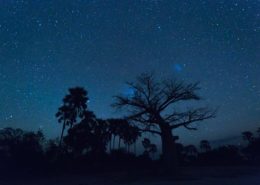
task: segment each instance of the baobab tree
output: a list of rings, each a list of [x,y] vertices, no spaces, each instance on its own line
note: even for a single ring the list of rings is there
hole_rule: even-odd
[[[199,89],[199,83],[194,83],[186,84],[182,82],[174,80],[168,80],[158,81],[155,79],[153,74],[143,74],[136,78],[136,82],[128,82],[127,84],[133,93],[130,97],[123,94],[115,96],[115,103],[112,105],[117,108],[129,111],[126,117],[127,120],[131,120],[135,122],[139,125],[140,130],[154,134],[158,134],[161,138],[162,144],[162,152],[163,160],[167,168],[171,168],[178,165],[177,155],[175,147],[175,140],[172,131],[175,129],[183,127],[189,130],[194,130],[198,129],[191,123],[202,121],[211,118],[215,117],[215,110],[212,110],[206,107],[198,108],[190,108],[184,111],[178,111],[175,105],[184,101],[201,100],[201,97],[196,93]]]

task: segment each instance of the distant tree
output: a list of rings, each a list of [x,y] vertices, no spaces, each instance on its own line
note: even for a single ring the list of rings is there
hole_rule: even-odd
[[[190,163],[196,160],[196,158],[198,154],[197,148],[193,145],[188,145],[184,147],[183,151],[182,155],[183,153],[183,160],[186,162]]]
[[[260,138],[256,138],[252,140],[251,140],[246,147],[242,150],[247,157],[248,160],[252,162],[254,163],[252,164],[260,164]]]
[[[149,156],[152,154],[153,154],[157,152],[157,148],[155,144],[152,144],[150,140],[148,138],[144,138],[142,142],[142,144],[145,150],[143,155],[151,157]]]
[[[184,152],[185,150],[186,155],[197,155],[198,152],[196,147],[193,145],[188,145],[184,147]]]
[[[34,166],[37,165],[42,162],[41,160],[43,157],[43,146],[45,139],[44,135],[43,134],[40,130],[35,133],[33,132],[24,132],[21,143],[19,145],[18,149],[17,154],[19,154],[19,158],[22,163],[22,164]]]
[[[222,146],[213,151],[212,153],[215,154],[215,158],[212,159],[213,164],[214,162],[219,165],[220,164],[229,165],[240,164],[242,160],[242,156],[240,155],[239,150],[236,146],[232,145],[227,145],[229,146]]]
[[[111,143],[113,143],[113,147],[114,149],[115,138],[118,137],[118,150],[120,147],[121,141],[122,139],[124,143],[127,147],[127,151],[129,151],[129,149],[130,145],[135,144],[135,143],[140,135],[140,131],[138,127],[135,126],[130,124],[127,120],[123,119],[108,119],[107,121],[109,125],[109,131],[111,139]]]
[[[10,128],[5,128],[0,130],[0,148],[2,155],[2,159],[8,159],[15,163],[15,164],[20,166],[20,167],[25,165],[29,167],[34,166],[38,163],[38,164],[42,161],[40,160],[43,155],[43,151],[42,144],[43,146],[44,137],[43,133],[41,131],[35,132],[37,133],[24,131],[21,129],[16,129],[12,128],[8,127]]]
[[[70,148],[76,158],[77,157],[83,155],[85,154],[83,153],[90,153],[94,154],[98,156],[104,153],[106,149],[106,146],[110,138],[109,136],[108,125],[106,121],[105,120],[97,119],[93,118],[95,119],[84,119],[78,124],[68,130],[68,134],[64,139],[65,144]]]
[[[52,139],[48,140],[48,142],[46,144],[45,155],[46,161],[50,163],[51,164],[52,164],[58,161],[58,155],[57,155],[60,148],[59,147],[59,138],[55,138],[57,139]]]
[[[18,146],[19,146],[23,138],[24,132],[22,129],[16,129],[9,127],[5,128],[0,130],[0,145],[2,149],[2,152],[8,155],[16,155]]]
[[[249,131],[244,131],[246,132],[242,132],[243,139],[248,142],[251,143],[253,141],[254,137],[253,138],[253,133]]]
[[[131,125],[128,126],[128,132],[127,129],[124,135],[125,137],[124,136],[124,141],[127,145],[128,147],[128,151],[129,153],[129,148],[133,143],[135,148],[134,147],[135,152],[134,150],[135,154],[136,154],[136,143],[138,139],[141,135],[141,134],[138,127]]]
[[[209,141],[205,140],[202,140],[200,143],[200,149],[205,152],[207,152],[211,150],[211,147]]]
[[[109,131],[113,145],[113,149],[115,149],[115,146],[116,138],[118,138],[118,148],[119,150],[121,143],[121,139],[122,141],[123,137],[125,131],[124,131],[128,125],[129,123],[128,124],[127,120],[123,119],[115,119],[111,118],[113,119],[107,119],[107,121],[109,125]]]
[[[71,128],[76,123],[78,118],[83,118],[84,115],[85,117],[85,111],[86,113],[88,99],[87,95],[87,91],[84,88],[80,87],[76,87],[74,88],[70,88],[69,90],[69,94],[64,97],[63,101],[63,105],[59,108],[57,113],[56,114],[57,119],[58,117],[58,122],[63,124],[60,139],[59,145],[61,148],[61,145],[63,138],[65,128],[68,126]]]
[[[131,96],[119,95],[115,97],[116,100],[113,106],[117,108],[123,108],[130,111],[126,119],[139,123],[139,128],[144,132],[148,132],[160,135],[162,142],[163,160],[168,169],[178,165],[178,161],[176,155],[175,142],[174,137],[172,134],[172,130],[182,127],[191,130],[196,130],[196,128],[191,126],[192,123],[201,121],[215,117],[215,112],[205,107],[201,108],[189,109],[187,111],[177,112],[175,107],[173,106],[183,101],[197,100],[201,99],[197,92],[199,90],[198,83],[192,84],[186,84],[173,80],[156,81],[152,74],[143,74],[137,78],[136,82],[131,83],[127,83],[134,93]]]
[[[127,152],[129,152],[130,148],[131,145],[135,143],[140,135],[140,131],[139,131],[138,127],[134,126],[130,124],[126,121],[124,125],[121,125],[121,133],[122,131],[121,136],[123,141],[127,148]]]
[[[258,137],[260,137],[260,128],[257,129]]]
[[[118,125],[122,123],[121,122],[124,120],[120,119],[108,119],[107,121],[109,124],[109,129],[111,144],[109,144],[114,146],[111,146],[110,147],[110,151],[112,151],[112,147],[113,147],[113,151],[115,149],[115,145],[116,137],[119,136],[119,130]]]

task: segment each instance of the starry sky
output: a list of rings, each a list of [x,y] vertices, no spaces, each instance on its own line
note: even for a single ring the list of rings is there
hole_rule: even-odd
[[[176,131],[183,142],[196,142],[202,139],[217,140],[239,135],[241,131],[254,129],[260,126],[260,63],[259,56],[260,4],[258,0],[164,0],[126,0],[122,1],[106,0],[7,0],[0,0],[0,124],[0,128],[9,126],[36,130],[40,128],[50,137],[55,137],[59,135],[61,127],[57,122],[55,115],[68,88],[76,86],[83,86],[88,90],[90,99],[89,108],[95,112],[99,118],[119,117],[121,113],[115,111],[110,106],[113,101],[112,96],[121,93],[129,93],[123,82],[133,80],[139,73],[153,71],[160,78],[167,77],[180,79],[189,82],[200,81],[202,89],[200,93],[204,98],[204,104],[214,107],[219,107],[217,118],[198,125],[199,131],[187,131],[183,129]]]

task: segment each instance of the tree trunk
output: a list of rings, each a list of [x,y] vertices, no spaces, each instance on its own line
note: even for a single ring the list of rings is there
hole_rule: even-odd
[[[172,173],[173,171],[174,173],[177,171],[175,171],[178,166],[178,156],[177,154],[175,142],[169,124],[165,123],[164,123],[160,125],[161,132],[162,150],[162,158],[164,166],[168,172]]]
[[[61,149],[62,142],[65,128],[65,121],[63,124],[62,131],[59,144],[59,148]]]
[[[136,152],[136,140],[134,143],[134,149],[135,157],[137,155]]]
[[[111,154],[112,148],[112,135],[110,136],[109,145],[109,151]]]
[[[119,136],[118,148],[119,150],[120,148],[121,138]]]
[[[116,137],[117,136],[113,135],[113,150],[115,150],[115,141]]]

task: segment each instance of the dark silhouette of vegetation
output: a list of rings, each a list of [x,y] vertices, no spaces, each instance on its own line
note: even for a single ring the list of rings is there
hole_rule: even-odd
[[[200,147],[201,151],[206,152],[210,151],[211,149],[211,147],[209,141],[205,140],[202,140],[200,143]]]
[[[242,133],[243,137],[244,140],[250,143],[251,142],[254,140],[253,133],[249,131],[246,131]]]
[[[144,138],[142,142],[142,144],[145,150],[144,151],[143,155],[148,157],[152,157],[150,156],[157,152],[157,148],[155,144],[152,144],[150,140],[148,138]]]
[[[56,139],[46,139],[42,131],[30,132],[21,129],[9,128],[4,128],[0,130],[0,161],[1,165],[0,169],[2,174],[25,171],[49,173],[53,171],[64,172],[70,171],[91,172],[99,172],[102,170],[112,171],[110,170],[141,171],[149,170],[152,171],[160,171],[161,167],[165,167],[165,162],[168,161],[170,165],[176,165],[171,160],[177,158],[178,165],[187,166],[191,166],[244,165],[260,165],[260,128],[257,129],[256,133],[246,131],[241,134],[241,139],[245,140],[245,146],[240,146],[230,145],[214,148],[208,140],[203,140],[198,144],[198,148],[194,145],[184,145],[178,142],[179,137],[172,135],[172,129],[182,127],[193,130],[197,128],[191,126],[191,123],[207,119],[214,117],[214,112],[204,108],[189,110],[186,112],[170,112],[162,113],[166,108],[172,104],[184,100],[196,100],[200,99],[195,92],[197,89],[197,84],[183,85],[185,84],[169,81],[162,83],[155,82],[152,76],[145,75],[138,78],[138,83],[128,83],[134,90],[134,95],[130,97],[118,96],[116,106],[121,107],[129,106],[133,112],[125,119],[100,119],[94,113],[87,109],[87,101],[88,103],[87,91],[79,87],[71,88],[63,100],[63,104],[59,109],[57,115],[58,121],[62,123],[62,130],[61,137]],[[162,152],[153,142],[153,138],[148,139],[144,133],[159,134],[162,140]],[[136,146],[139,140],[142,145],[144,150],[137,152]],[[157,153],[162,153],[161,158]],[[172,158],[166,160],[166,157]]]
[[[26,165],[28,169],[29,168],[35,167],[38,165],[42,164],[43,154],[43,149],[42,145],[44,141],[44,136],[42,132],[41,131],[35,132],[37,133],[31,132],[26,132],[21,129],[5,128],[0,130],[0,156],[1,166],[5,166],[7,168],[17,167]]]
[[[106,152],[106,146],[109,141],[109,126],[107,122],[103,120],[99,119],[88,120],[84,119],[79,123],[70,129],[69,128],[68,134],[64,139],[65,144],[69,147],[68,150],[72,153],[77,156],[80,156],[87,153],[91,153],[97,157]]]
[[[161,137],[162,145],[162,151],[164,164],[170,169],[178,164],[176,145],[172,130],[183,127],[189,130],[196,130],[192,123],[201,121],[215,117],[215,112],[206,107],[189,109],[185,111],[179,112],[172,108],[176,104],[184,101],[201,100],[201,97],[196,93],[199,89],[199,83],[187,84],[173,80],[169,80],[157,81],[152,74],[143,74],[137,78],[136,82],[131,82],[126,84],[134,91],[131,96],[121,95],[115,96],[116,102],[112,105],[117,108],[130,110],[129,114],[125,119],[140,123],[139,128],[144,132],[149,132],[153,134],[157,134]]]
[[[144,150],[137,155],[127,150],[127,147],[123,148],[108,150],[109,142],[114,139],[109,135],[109,123],[107,120],[95,119],[91,122],[82,122],[73,126],[65,137],[63,146],[64,152],[60,153],[59,139],[53,140],[47,140],[41,131],[33,132],[28,132],[20,129],[6,128],[0,130],[0,153],[1,171],[4,170],[2,174],[19,170],[28,170],[33,172],[40,171],[44,171],[49,172],[53,170],[63,171],[80,170],[90,171],[111,170],[131,170],[136,171],[136,168],[140,170],[145,169],[158,169],[161,159],[154,155],[158,150],[156,145],[151,142],[148,138],[143,138],[142,143]],[[180,160],[180,165],[187,166],[215,166],[246,165],[260,165],[260,138],[256,133],[255,139],[243,147],[238,147],[234,145],[221,146],[216,148],[203,147],[200,153],[194,144],[185,146],[176,142],[177,153]],[[207,142],[202,141],[199,146],[206,143],[206,146],[211,145]],[[243,138],[244,134],[241,134],[241,139]]]
[[[108,119],[107,121],[109,124],[109,130],[111,142],[110,143],[110,150],[112,150],[112,145],[114,150],[115,148],[116,137],[117,139],[118,137],[118,149],[120,149],[121,145],[121,140],[125,144],[127,151],[130,152],[130,146],[134,144],[135,148],[135,152],[136,150],[136,144],[137,140],[141,135],[140,131],[139,131],[138,127],[135,126],[130,124],[127,120],[123,119]]]
[[[63,100],[63,105],[59,108],[57,113],[56,114],[57,119],[58,117],[58,122],[63,124],[62,129],[60,140],[60,144],[59,145],[61,146],[65,129],[68,125],[71,129],[74,123],[75,124],[76,123],[78,118],[83,118],[83,116],[87,115],[85,114],[87,107],[87,100],[88,102],[87,92],[84,88],[80,87],[76,87],[74,88],[70,88],[69,90],[69,94],[66,95]]]
[[[248,142],[247,148],[246,146],[243,150],[243,151],[246,157],[246,159],[254,164],[260,164],[260,137],[259,132],[260,128],[258,128],[257,132],[258,136],[254,137],[254,134],[251,132],[247,131],[242,133],[243,134],[243,138],[247,140]]]

